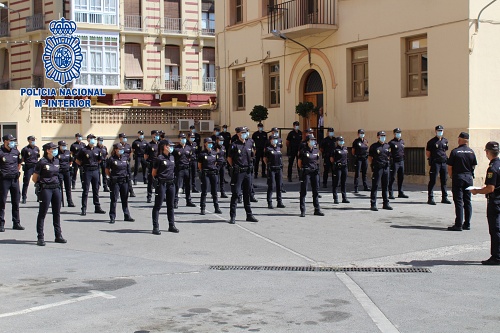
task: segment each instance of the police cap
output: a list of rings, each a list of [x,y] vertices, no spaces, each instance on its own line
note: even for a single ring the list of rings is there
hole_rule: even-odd
[[[315,134],[310,134],[308,135],[307,135],[305,139],[306,139],[306,141],[314,140],[316,139],[314,135]]]
[[[151,130],[151,135],[155,135],[160,133],[159,132],[158,130]]]
[[[466,139],[468,140],[469,138],[469,134],[466,132],[462,132],[459,134],[459,138]]]
[[[165,139],[161,141],[160,144],[164,145],[168,145],[169,146],[173,145],[173,142],[172,141],[168,139]]]
[[[328,128],[328,132],[334,132],[334,128],[330,127]]]
[[[217,135],[217,140],[222,141],[224,141],[224,136],[220,135],[218,137]]]
[[[220,127],[216,126],[217,127],[214,127],[213,131],[220,131]]]
[[[485,150],[489,150],[495,152],[499,152],[499,143],[494,141],[491,141],[487,143],[485,147]]]
[[[91,133],[92,134],[88,134],[87,137],[87,139],[93,138],[97,138],[96,137],[95,135]]]
[[[7,134],[3,136],[2,139],[4,141],[12,141],[17,139],[11,134]]]
[[[344,138],[342,136],[338,136],[340,137],[337,137],[337,141],[340,142],[340,141],[344,141]]]
[[[271,131],[274,132],[279,132],[279,129],[277,127],[273,127]]]
[[[313,133],[313,129],[311,128],[309,128],[304,131],[307,133]]]
[[[76,138],[77,137],[81,137],[82,135],[80,133],[76,133],[74,137]]]
[[[185,133],[180,133],[178,136],[178,138],[186,138],[186,137]]]
[[[34,141],[36,139],[35,136],[30,135],[30,136],[27,137],[27,140],[30,141]]]
[[[258,123],[257,127],[263,127],[264,125],[262,123]]]
[[[194,125],[190,125],[190,129],[195,129],[195,126]]]
[[[98,142],[99,141],[103,141],[103,137],[97,137]]]
[[[58,140],[58,145],[61,146],[66,146],[67,145],[65,141],[63,140],[59,141]]]
[[[358,134],[364,134],[365,133],[364,129],[358,129]]]
[[[236,129],[236,133],[245,133],[247,132],[247,128],[245,127],[237,127]]]
[[[401,129],[399,128],[395,128],[393,131],[393,133],[401,133]]]
[[[386,136],[386,132],[384,131],[378,131],[377,134],[377,136]]]
[[[213,143],[213,141],[211,137],[208,137],[204,139],[204,142],[207,143]]]
[[[56,146],[53,142],[51,142],[44,144],[42,147],[42,148],[44,151],[50,149],[57,148],[57,144]]]
[[[113,145],[113,149],[122,149],[124,148],[122,144],[120,143],[116,143],[114,144]]]
[[[119,133],[119,138],[125,138],[128,136],[124,133]]]
[[[444,127],[441,125],[437,125],[435,128],[435,130],[444,130]]]
[[[141,135],[145,134],[144,133],[144,131],[143,130],[139,130],[137,133]]]
[[[295,125],[299,125],[299,121],[294,121],[293,123],[294,127]]]

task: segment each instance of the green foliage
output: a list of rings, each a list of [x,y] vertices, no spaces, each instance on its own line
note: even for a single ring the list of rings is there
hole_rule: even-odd
[[[300,102],[296,107],[296,114],[300,115],[301,117],[308,118],[312,111],[313,114],[314,113],[318,114],[319,110],[319,108],[318,107],[314,107],[313,103],[308,101],[306,102]]]
[[[250,115],[252,120],[256,122],[262,122],[262,121],[267,119],[268,117],[268,110],[265,106],[259,105],[255,105],[249,115]]]

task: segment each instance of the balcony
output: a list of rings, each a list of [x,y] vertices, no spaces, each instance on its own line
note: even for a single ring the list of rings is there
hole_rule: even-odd
[[[115,14],[107,14],[100,12],[75,12],[75,22],[80,23],[99,24],[112,25],[116,25],[116,21],[117,15]]]
[[[84,86],[112,88],[119,88],[119,74],[112,74],[90,73],[81,73],[80,77],[75,80],[75,86]]]
[[[166,90],[177,91],[187,91],[191,92],[192,90],[192,77],[190,76],[183,77],[183,76],[174,75],[170,75],[165,81],[165,88]]]
[[[124,18],[124,30],[129,31],[142,31],[144,25],[142,21],[142,16],[132,15],[126,15]]]
[[[204,35],[214,36],[215,34],[215,21],[213,20],[203,19],[202,21],[202,25],[201,34]]]
[[[143,80],[141,79],[125,79],[125,89],[130,90],[142,90],[143,82]]]
[[[168,34],[182,34],[183,32],[183,26],[182,19],[180,18],[164,18],[164,22],[163,33]]]
[[[208,92],[216,92],[216,78],[214,77],[204,77],[203,80],[203,91]]]
[[[9,28],[9,22],[1,22],[0,25],[0,37],[8,37],[10,33]]]
[[[318,33],[326,32],[330,32],[338,30],[336,19],[336,8],[337,0],[292,0],[274,5],[269,7],[268,34],[263,38],[268,39],[273,39],[277,38],[271,33],[274,31],[279,31],[286,34],[289,38],[295,38],[307,36]]]
[[[26,17],[26,31],[29,32],[39,30],[43,30],[44,28],[44,15],[42,14],[34,14],[36,15]]]

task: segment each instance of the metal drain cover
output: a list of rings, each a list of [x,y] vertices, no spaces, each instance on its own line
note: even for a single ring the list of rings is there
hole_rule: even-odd
[[[321,267],[305,266],[248,266],[226,265],[216,265],[208,267],[211,270],[217,270],[221,271],[228,270],[235,270],[242,271],[240,270],[259,271],[291,271],[314,272],[370,272],[393,273],[431,273],[430,269],[417,267],[348,267],[326,266]]]

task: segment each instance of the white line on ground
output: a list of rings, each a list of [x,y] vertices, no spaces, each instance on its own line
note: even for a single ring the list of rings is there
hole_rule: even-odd
[[[359,285],[350,278],[347,274],[343,273],[336,273],[337,276],[351,292],[357,300],[367,313],[372,320],[377,326],[382,333],[399,333],[399,331],[373,302],[359,286]]]
[[[40,306],[33,307],[23,310],[8,313],[0,314],[0,318],[10,317],[13,316],[25,314],[33,312],[47,309],[60,306],[79,302],[87,300],[94,298],[101,297],[107,299],[113,299],[117,297],[99,291],[95,291],[91,290],[89,295],[84,296],[76,298],[69,300],[53,303]]]

